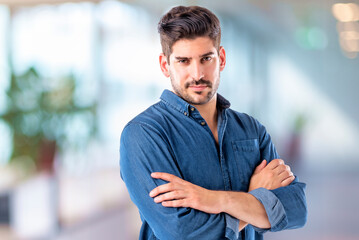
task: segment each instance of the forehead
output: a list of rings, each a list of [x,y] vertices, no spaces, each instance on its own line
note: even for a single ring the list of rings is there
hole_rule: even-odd
[[[200,56],[209,52],[216,52],[215,49],[216,49],[212,40],[208,37],[198,37],[194,39],[182,39],[177,41],[173,44],[172,49],[171,57],[193,57]]]

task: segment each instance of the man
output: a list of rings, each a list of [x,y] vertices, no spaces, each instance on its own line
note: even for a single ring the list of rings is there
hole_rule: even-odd
[[[220,72],[224,69],[226,62],[225,50],[220,44],[221,31],[218,18],[206,8],[178,6],[172,9],[164,15],[158,25],[163,53],[159,56],[160,66],[163,74],[171,79],[172,91],[165,90],[161,97],[161,101],[150,107],[127,124],[122,133],[120,147],[120,161],[121,175],[127,187],[133,202],[137,205],[143,223],[140,234],[141,239],[263,239],[262,234],[267,231],[276,231],[301,227],[305,224],[307,213],[304,189],[306,184],[298,182],[288,167],[279,157],[269,135],[260,123],[248,115],[231,110],[229,102],[217,93],[220,80]]]

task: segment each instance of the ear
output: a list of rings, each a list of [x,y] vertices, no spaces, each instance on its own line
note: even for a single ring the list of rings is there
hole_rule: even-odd
[[[159,57],[159,61],[161,70],[165,76],[166,78],[170,77],[169,70],[169,66],[167,57],[163,54],[165,53],[161,53]]]
[[[224,68],[226,64],[226,54],[224,48],[221,46],[220,45],[219,52],[220,68],[220,70],[221,72]]]

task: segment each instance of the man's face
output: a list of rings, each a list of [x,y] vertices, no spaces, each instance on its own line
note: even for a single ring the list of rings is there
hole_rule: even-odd
[[[200,105],[208,103],[216,94],[220,81],[220,71],[224,70],[225,62],[225,51],[221,46],[218,52],[214,45],[212,40],[208,37],[198,37],[194,39],[186,39],[178,40],[172,47],[172,54],[169,56],[170,64],[168,64],[167,59],[163,54],[160,57],[161,68],[166,77],[170,77],[173,90],[176,94],[189,103],[195,105]]]

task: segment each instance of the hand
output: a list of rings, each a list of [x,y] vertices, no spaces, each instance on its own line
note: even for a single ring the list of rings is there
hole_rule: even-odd
[[[260,165],[257,166],[250,180],[249,191],[262,187],[271,190],[281,187],[288,186],[295,178],[289,166],[284,164],[284,161],[281,159],[273,159],[267,166],[267,161],[263,160]]]
[[[267,161],[263,160],[260,165],[257,166],[250,180],[249,191],[262,187],[270,190],[289,185],[295,178],[292,173],[289,166],[284,164],[284,161],[280,159],[273,159],[267,166]],[[248,224],[244,221],[240,221],[239,227],[239,231],[245,228]]]
[[[219,194],[216,194],[216,191],[208,190],[199,186],[193,184],[180,178],[168,173],[155,172],[151,174],[151,178],[161,179],[169,182],[169,183],[161,185],[152,190],[149,195],[154,198],[155,203],[162,203],[163,206],[168,207],[187,207],[199,210],[208,213],[217,214],[221,212],[221,203],[219,198]]]

